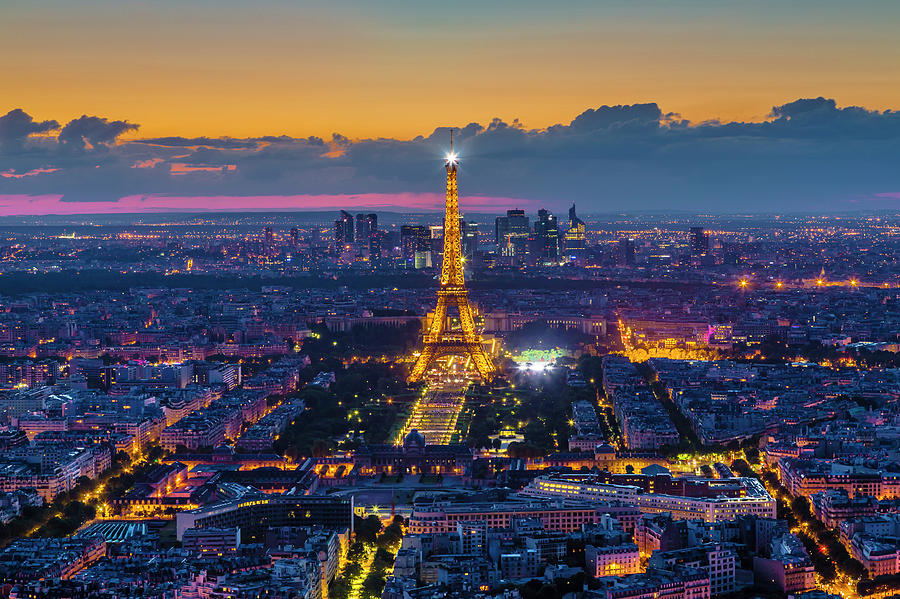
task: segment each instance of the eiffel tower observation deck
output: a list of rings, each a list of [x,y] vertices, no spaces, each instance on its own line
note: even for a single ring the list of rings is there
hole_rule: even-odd
[[[464,260],[461,248],[460,220],[457,183],[458,157],[453,148],[451,131],[451,149],[446,158],[446,209],[444,223],[443,261],[435,311],[423,335],[423,349],[412,370],[409,378],[411,382],[421,380],[425,373],[434,366],[436,359],[447,356],[458,356],[467,360],[485,381],[491,380],[495,373],[495,368],[490,358],[484,350],[481,335],[476,329],[465,283],[463,267]],[[450,309],[458,310],[459,328],[450,328]]]

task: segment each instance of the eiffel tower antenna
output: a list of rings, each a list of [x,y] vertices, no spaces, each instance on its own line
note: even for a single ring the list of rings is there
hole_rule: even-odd
[[[420,380],[437,358],[448,355],[467,357],[484,380],[491,380],[496,372],[493,364],[483,347],[481,335],[476,329],[464,279],[457,180],[458,156],[453,150],[451,128],[451,151],[446,157],[446,205],[444,225],[444,246],[442,267],[436,307],[423,335],[423,349],[410,374],[409,381],[414,382]],[[449,327],[448,308],[458,309],[460,326],[457,331]]]

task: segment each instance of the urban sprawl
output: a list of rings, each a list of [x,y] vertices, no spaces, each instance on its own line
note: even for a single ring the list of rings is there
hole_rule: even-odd
[[[308,213],[6,219],[0,231],[0,593],[11,598],[144,597],[148,598],[461,599],[700,599],[730,597],[887,597],[900,592],[900,217],[881,213],[820,216],[586,215],[571,207],[566,214],[511,209],[502,214],[465,214],[448,226],[443,214]],[[455,194],[455,157],[446,166]],[[461,314],[440,312],[448,300]]]

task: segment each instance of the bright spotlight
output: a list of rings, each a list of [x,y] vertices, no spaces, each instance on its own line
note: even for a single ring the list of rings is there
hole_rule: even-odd
[[[455,152],[451,152],[446,155],[446,161],[448,165],[453,165],[458,163],[458,156]]]

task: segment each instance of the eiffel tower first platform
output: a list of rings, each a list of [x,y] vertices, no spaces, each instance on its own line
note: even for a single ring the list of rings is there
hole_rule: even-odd
[[[494,365],[483,347],[481,336],[476,330],[464,280],[457,184],[458,156],[453,152],[451,132],[451,150],[446,159],[446,210],[444,222],[444,236],[443,259],[439,289],[437,293],[437,304],[431,321],[423,336],[424,347],[413,368],[409,378],[411,382],[419,381],[438,357],[453,355],[469,358],[477,371],[485,381],[491,380],[495,373]],[[450,307],[458,310],[460,326],[458,330],[448,327]]]

